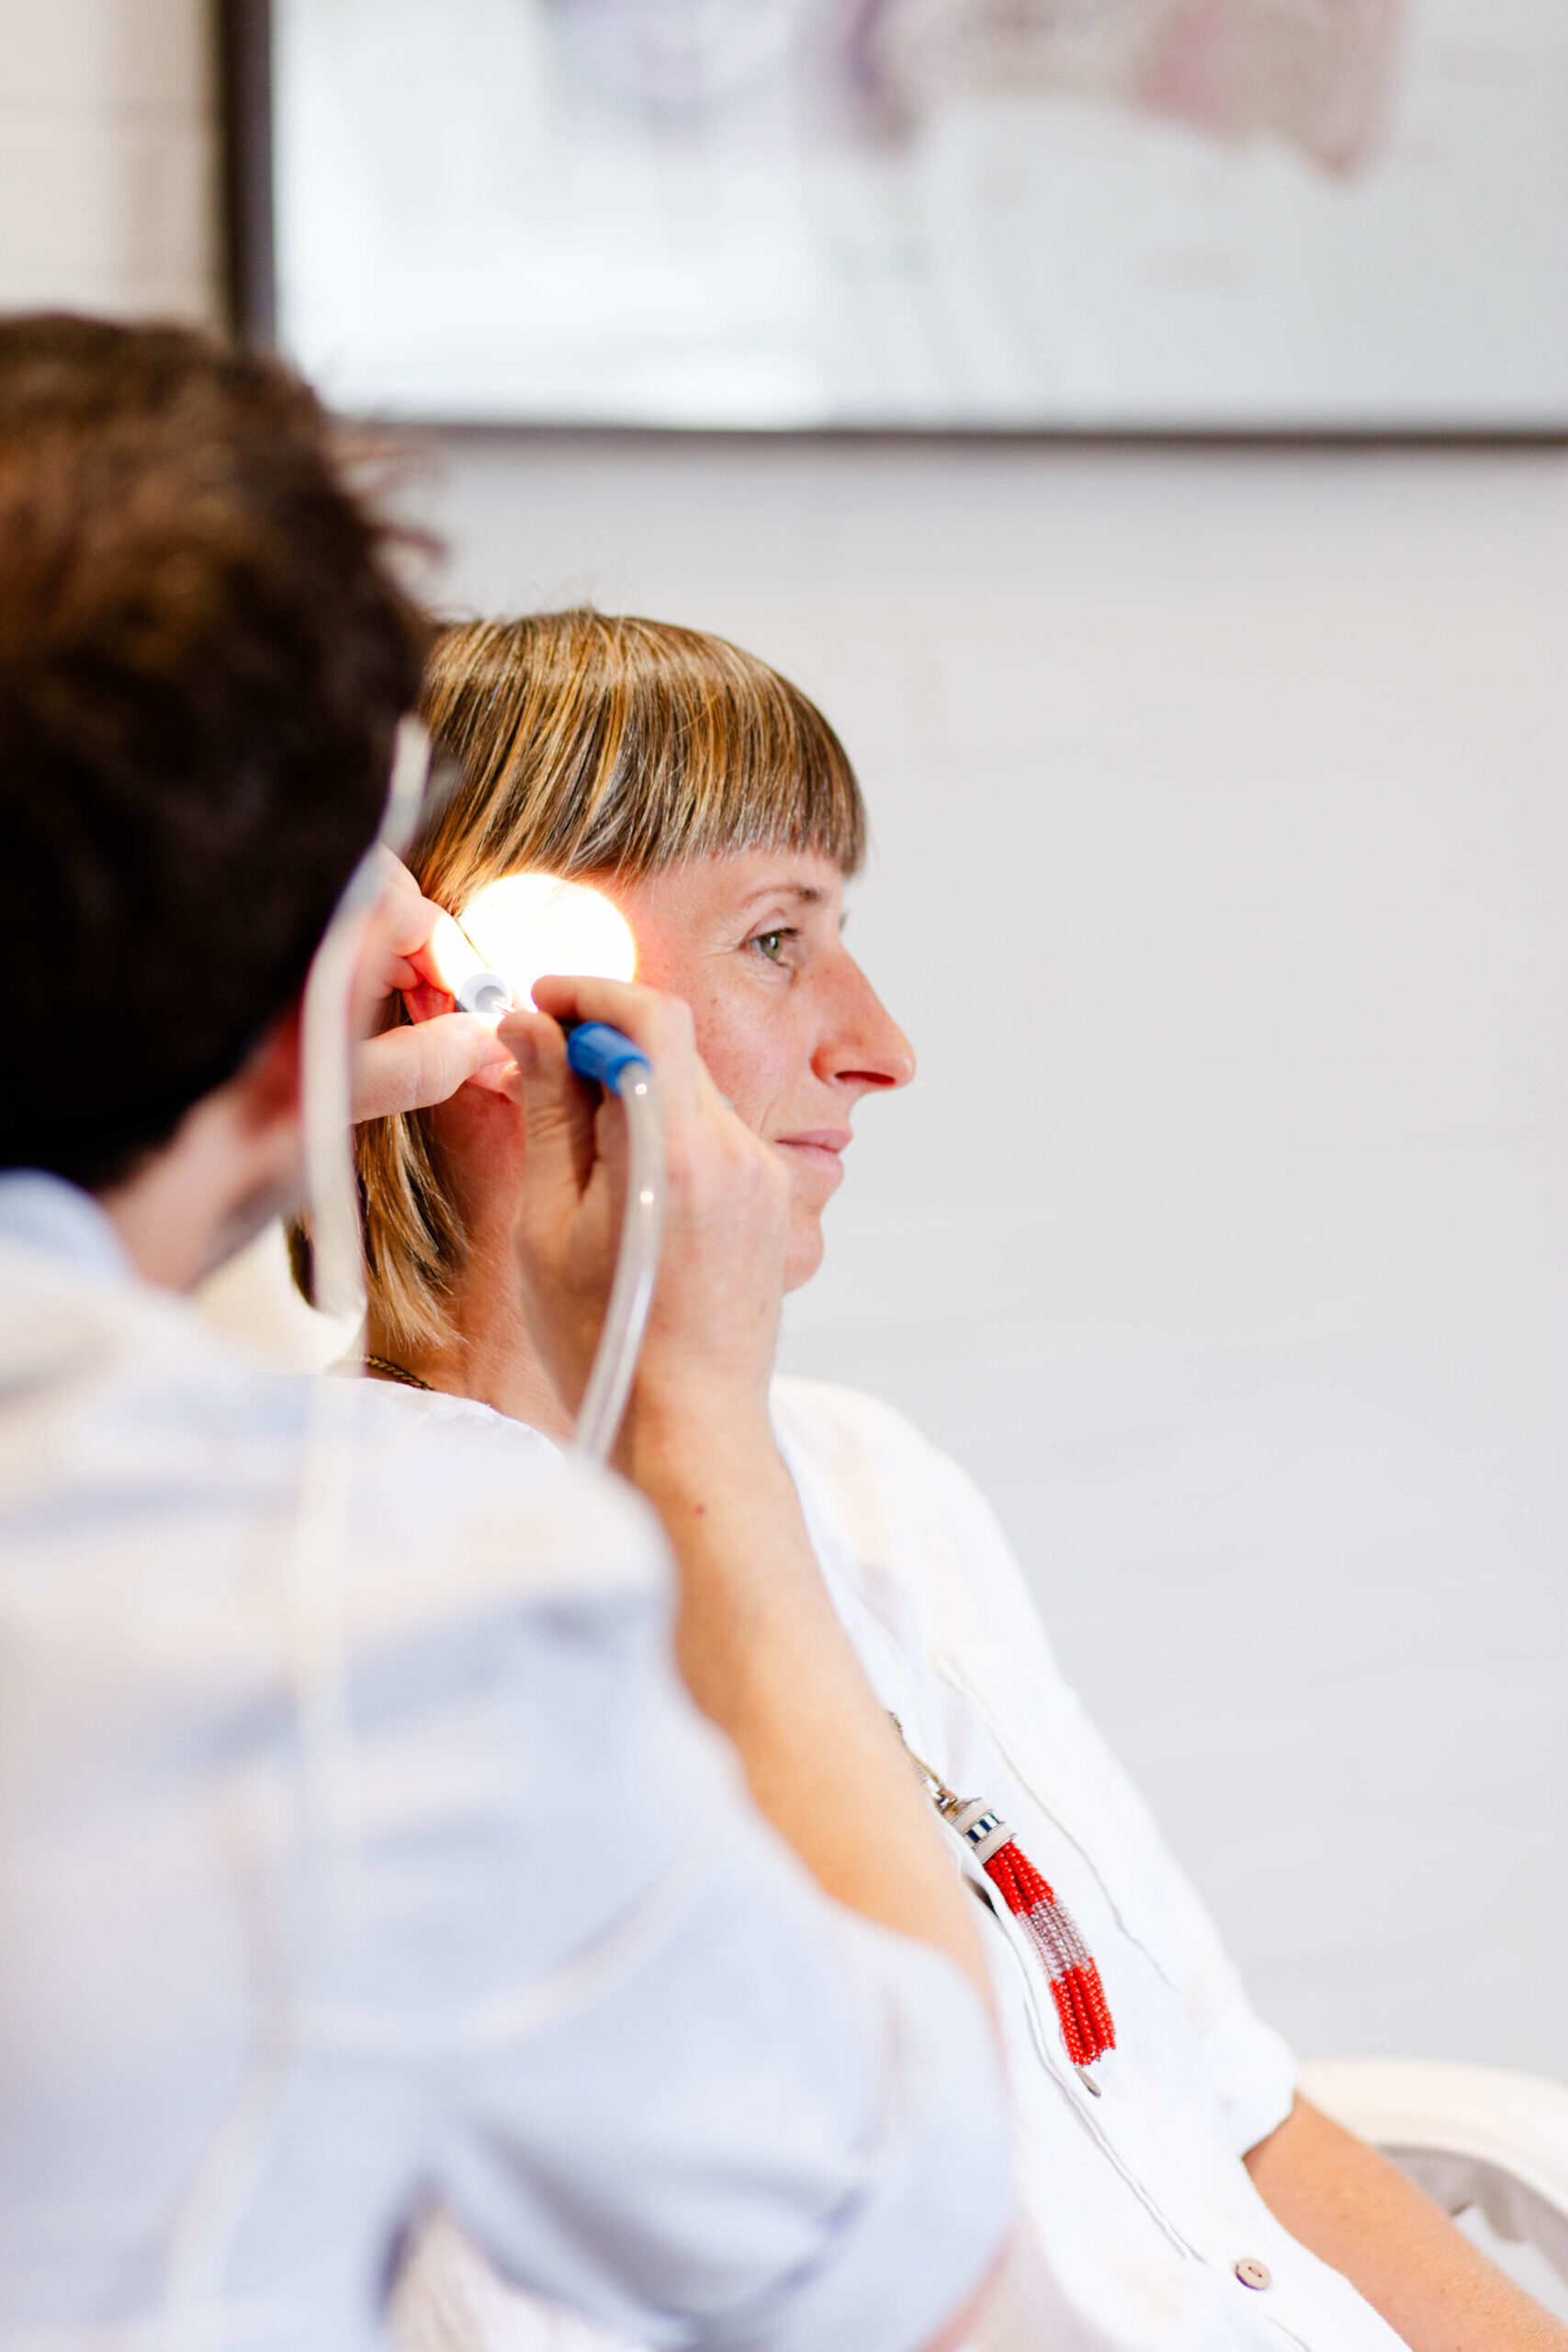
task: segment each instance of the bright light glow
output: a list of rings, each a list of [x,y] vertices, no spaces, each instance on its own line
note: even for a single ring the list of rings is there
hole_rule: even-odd
[[[484,964],[508,980],[519,1003],[531,1003],[535,981],[547,975],[581,975],[622,980],[632,979],[636,964],[636,944],[623,915],[605,897],[587,885],[536,874],[507,876],[486,887],[461,910],[461,933]]]
[[[465,980],[486,968],[483,959],[450,915],[443,913],[436,923],[429,944],[429,952],[446,993],[455,997]]]

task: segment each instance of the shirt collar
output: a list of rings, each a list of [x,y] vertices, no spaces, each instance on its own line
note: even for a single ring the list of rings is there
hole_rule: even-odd
[[[64,1257],[86,1268],[124,1277],[133,1272],[130,1258],[108,1216],[90,1194],[52,1173],[30,1170],[0,1170],[0,1236]]]

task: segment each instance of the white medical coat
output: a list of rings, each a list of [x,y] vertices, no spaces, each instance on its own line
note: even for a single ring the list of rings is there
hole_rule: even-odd
[[[669,1659],[670,1577],[654,1522],[624,1489],[487,1428],[421,1426],[389,1391],[340,1384],[326,1408],[349,1416],[348,1543],[295,1570],[307,1421],[328,1385],[266,1374],[208,1331],[186,1306],[136,1281],[97,1207],[54,1180],[6,1175],[0,1199],[0,2346],[353,2352],[371,2344],[405,2240],[429,2205],[455,2212],[499,2271],[656,2346],[912,2352],[981,2276],[1007,2220],[1004,2107],[981,2006],[951,1961],[830,1906],[748,1805],[728,1751],[684,1699]]]

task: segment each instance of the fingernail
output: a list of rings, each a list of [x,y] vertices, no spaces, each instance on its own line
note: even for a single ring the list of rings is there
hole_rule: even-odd
[[[513,1055],[519,1071],[525,1073],[533,1069],[536,1066],[537,1058],[536,1042],[529,1035],[525,1034],[511,1041]]]

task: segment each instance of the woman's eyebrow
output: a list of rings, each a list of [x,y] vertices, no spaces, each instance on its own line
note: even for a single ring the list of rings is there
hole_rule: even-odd
[[[828,895],[820,887],[798,882],[774,882],[747,894],[740,903],[743,908],[749,908],[767,899],[785,897],[795,899],[800,906],[818,906],[826,902]]]

